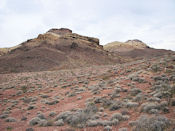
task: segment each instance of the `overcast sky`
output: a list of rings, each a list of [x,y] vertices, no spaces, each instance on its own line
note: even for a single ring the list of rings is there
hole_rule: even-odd
[[[100,39],[101,44],[105,44],[114,41],[120,41],[124,42],[130,39],[139,39],[148,44],[149,46],[157,48],[164,48],[168,49],[175,50],[175,0],[0,0],[0,47],[8,47],[16,45],[28,39],[37,37],[38,33],[43,33],[52,28],[59,28],[64,27],[72,29],[76,33],[89,36],[96,37]]]

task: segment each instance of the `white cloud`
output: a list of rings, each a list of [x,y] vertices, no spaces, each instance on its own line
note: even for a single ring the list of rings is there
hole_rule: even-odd
[[[55,28],[66,27],[71,29],[75,32],[84,35],[92,36],[100,38],[102,44],[117,40],[120,41],[125,41],[129,39],[140,39],[152,46],[156,48],[162,48],[171,49],[175,50],[175,45],[173,48],[173,44],[175,44],[175,40],[174,36],[175,32],[175,17],[173,13],[175,10],[175,2],[172,0],[142,0],[144,1],[136,0],[123,0],[125,1],[117,0],[113,0],[109,1],[105,0],[90,0],[86,1],[78,0],[33,0],[29,1],[17,0],[12,1],[8,0],[0,0],[0,9],[0,37],[1,35],[0,43],[0,47],[11,46],[18,44],[21,42],[31,38],[36,37],[39,33],[43,33],[51,28]]]
[[[6,2],[8,1],[4,0],[0,0],[1,5],[0,3],[0,9],[4,9],[6,5]]]

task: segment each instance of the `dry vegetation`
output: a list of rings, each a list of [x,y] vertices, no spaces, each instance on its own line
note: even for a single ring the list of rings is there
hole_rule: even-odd
[[[131,63],[112,65],[84,67],[84,68],[65,70],[21,73],[1,74],[0,77],[0,130],[3,131],[41,131],[62,131],[84,131],[112,131],[132,131],[172,131],[175,127],[175,59],[175,55],[165,55],[167,56],[156,57],[149,59],[139,60]]]

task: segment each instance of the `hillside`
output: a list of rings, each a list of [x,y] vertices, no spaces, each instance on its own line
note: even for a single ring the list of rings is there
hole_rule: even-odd
[[[45,71],[50,70],[66,69],[82,67],[96,65],[101,65],[112,64],[117,63],[121,61],[119,57],[113,57],[108,54],[107,51],[103,50],[103,46],[99,45],[99,39],[90,37],[82,36],[78,34],[74,33],[69,29],[62,28],[60,29],[52,29],[47,32],[43,34],[38,35],[38,37],[33,39],[28,40],[24,42],[16,47],[13,47],[9,49],[3,53],[2,54],[0,58],[0,73],[17,72]]]
[[[85,67],[77,69],[53,71],[32,72],[22,73],[1,74],[0,77],[0,130],[3,131],[9,130],[16,131],[83,131],[146,131],[172,131],[175,127],[175,64],[175,54],[158,57],[153,57],[147,60],[139,60],[131,63],[97,66]]]
[[[108,51],[112,53],[115,53],[121,56],[126,57],[132,58],[135,59],[150,58],[154,56],[157,57],[155,56],[160,56],[170,53],[172,53],[172,51],[161,49],[155,49],[148,46],[148,45],[141,41],[136,39],[132,40],[129,40],[125,42],[119,42],[117,41],[109,43],[105,45],[104,46],[104,50]]]

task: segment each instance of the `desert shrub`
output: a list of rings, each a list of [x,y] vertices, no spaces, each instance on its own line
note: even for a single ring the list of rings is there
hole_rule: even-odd
[[[76,96],[76,93],[75,92],[71,92],[66,96],[71,97]]]
[[[135,126],[137,123],[137,121],[131,121],[127,124],[129,124],[129,126]]]
[[[132,96],[136,96],[137,94],[142,92],[140,89],[136,88],[132,88],[131,90],[130,88],[130,93]]]
[[[119,128],[119,130],[117,131],[128,131],[128,128]]]
[[[46,119],[44,115],[42,114],[38,114],[37,117],[41,119]]]
[[[155,109],[151,109],[151,111],[150,109],[148,113],[153,114],[158,114],[159,110]]]
[[[86,108],[85,107],[84,112],[91,114],[93,114],[97,112],[98,110],[97,106],[92,102],[91,103],[87,103]]]
[[[98,123],[100,126],[112,126],[113,124],[113,122],[108,120],[99,120]]]
[[[94,117],[94,115],[98,110],[98,109],[94,103],[89,103],[87,104],[85,109],[81,111],[81,110],[75,113],[69,118],[68,123],[73,126],[78,127],[78,126],[83,127],[84,127],[88,119],[89,120],[93,115]]]
[[[33,126],[39,124],[39,122],[42,120],[40,118],[36,117],[32,118],[29,122],[29,125]]]
[[[51,117],[53,117],[57,114],[54,112],[50,112],[49,115]]]
[[[81,100],[82,98],[82,96],[78,96],[77,99],[77,100]]]
[[[141,106],[141,112],[151,113],[151,112],[156,110],[153,109],[160,110],[160,105],[156,103],[148,102],[147,103],[143,103]]]
[[[101,106],[99,109],[100,112],[103,112],[104,110],[103,106],[102,108]]]
[[[22,98],[22,99],[24,103],[28,103],[36,101],[37,98],[32,97],[34,98],[30,97],[26,97]]]
[[[161,101],[160,104],[161,109],[163,107],[164,107],[168,106],[168,102],[166,101]]]
[[[174,94],[175,96],[175,84],[173,85],[172,85],[169,91],[171,95],[172,98]]]
[[[160,98],[156,97],[152,97],[148,98],[148,101],[153,102],[160,102],[162,100]]]
[[[26,94],[27,90],[28,87],[24,85],[25,86],[21,86],[21,90],[22,90],[24,94],[25,92]]]
[[[112,103],[112,101],[106,98],[98,97],[96,97],[94,101],[94,103],[103,103],[101,104],[105,107],[109,107]]]
[[[111,120],[112,120],[116,119],[120,121],[123,120],[123,115],[120,113],[116,113],[112,115]]]
[[[123,115],[122,118],[123,121],[127,121],[130,117],[129,115]]]
[[[119,120],[117,119],[113,119],[112,121],[112,125],[118,125],[119,124]]]
[[[112,111],[120,109],[122,107],[122,103],[119,101],[114,101],[109,108],[110,111]]]
[[[172,99],[171,100],[171,106],[175,106],[175,98],[174,98]]]
[[[57,126],[64,126],[64,121],[61,119],[57,121],[55,121],[54,125]]]
[[[98,114],[96,114],[92,116],[91,119],[91,120],[95,120],[100,118],[100,115]]]
[[[117,94],[121,92],[123,90],[119,87],[118,87],[114,89],[114,93],[118,93]]]
[[[48,98],[49,96],[45,94],[41,94],[40,97],[43,98]]]
[[[132,80],[137,82],[142,83],[147,82],[142,78],[137,77]]]
[[[136,95],[133,99],[134,101],[138,102],[142,101],[146,98],[144,94],[140,93]]]
[[[24,92],[20,90],[18,91],[17,91],[16,95],[18,96],[22,94]]]
[[[166,90],[156,91],[156,93],[152,96],[157,97],[161,99],[164,98],[171,98],[172,97],[172,93],[171,95],[170,91],[167,90],[169,89]]]
[[[69,111],[61,113],[57,116],[55,120],[57,121],[61,119],[65,122],[74,127],[82,128],[86,126],[86,122],[92,118],[98,110],[97,106],[93,103],[88,103],[86,106],[86,108],[82,110],[78,110],[75,112],[71,112]]]
[[[72,115],[69,117],[68,117],[66,122],[72,126],[75,127],[85,127],[86,123],[86,121],[90,118],[87,112],[86,114],[84,111],[79,111],[81,112],[77,112]]]
[[[44,119],[41,119],[38,124],[40,124],[38,125],[44,127],[48,126],[47,123],[48,121]]]
[[[134,130],[135,131],[163,131],[167,129],[170,125],[170,121],[168,120],[169,119],[163,116],[155,116],[151,117],[145,116],[141,116],[137,121],[136,126]]]
[[[98,126],[99,122],[98,124],[98,121],[94,120],[89,120],[87,123],[88,128],[89,127],[93,127]]]
[[[157,76],[153,77],[154,81],[164,81],[165,82],[169,80],[169,78],[165,75],[160,75],[162,76]]]
[[[22,115],[21,121],[23,121],[27,120],[27,117],[23,116]]]
[[[33,105],[29,105],[27,109],[27,110],[31,110],[35,108],[35,106]]]
[[[114,93],[111,94],[111,97],[112,99],[120,97],[120,94],[114,92]]]
[[[128,115],[129,113],[128,109],[122,109],[121,112],[122,115]]]
[[[52,100],[51,101],[47,101],[44,103],[50,105],[54,105],[60,102],[57,100]]]
[[[12,117],[9,117],[4,121],[9,122],[16,122],[16,119]]]
[[[160,65],[156,64],[155,64],[151,66],[151,70],[154,72],[162,71],[161,70]]]
[[[27,128],[26,131],[34,131],[34,129],[32,128]]]
[[[112,127],[110,126],[106,126],[104,129],[104,131],[112,131]]]
[[[169,80],[175,82],[175,75],[171,75],[169,79],[171,79]]]
[[[0,119],[4,119],[8,117],[8,114],[2,114],[1,116],[0,114]]]
[[[137,107],[139,104],[135,102],[128,102],[126,105],[127,108],[130,108]]]
[[[72,116],[72,112],[68,111],[64,112],[63,112],[56,116],[55,120],[58,121],[56,120],[63,119],[64,122],[68,116],[69,117],[71,114]]]

